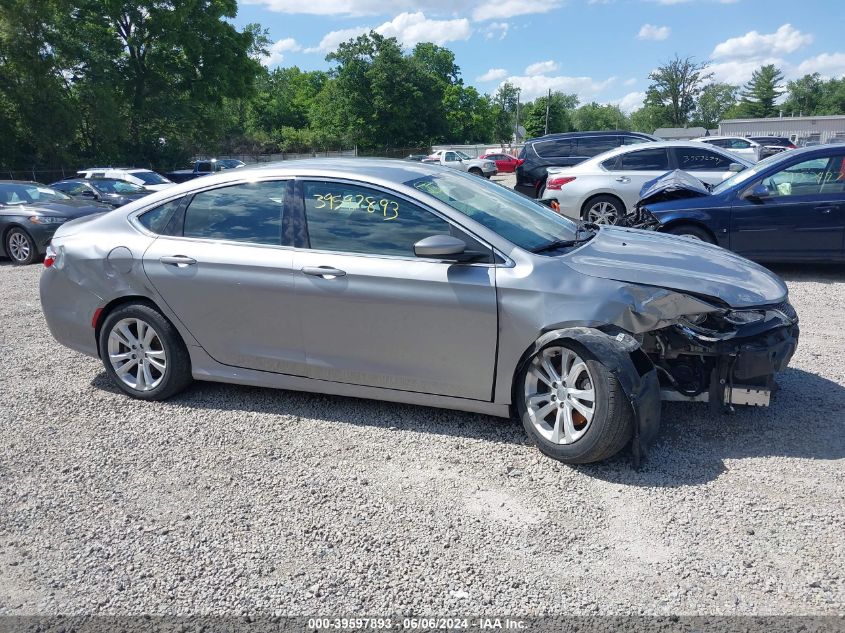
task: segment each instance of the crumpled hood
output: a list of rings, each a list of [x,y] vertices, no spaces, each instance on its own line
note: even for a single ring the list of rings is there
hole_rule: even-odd
[[[717,298],[733,308],[744,308],[783,302],[787,295],[787,288],[781,279],[763,267],[720,247],[692,239],[647,231],[614,227],[603,227],[592,240],[564,258],[570,267],[583,274],[601,278],[665,288],[690,294]]]
[[[670,200],[706,196],[710,195],[710,190],[703,182],[683,170],[673,170],[655,179],[645,182],[640,191],[640,198],[637,205],[659,202]]]

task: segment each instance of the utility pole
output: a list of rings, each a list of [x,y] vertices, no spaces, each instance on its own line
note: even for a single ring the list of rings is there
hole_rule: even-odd
[[[551,93],[551,89],[549,88],[548,92],[545,117],[545,122],[544,135],[548,135],[549,121],[550,105]]]
[[[519,113],[520,97],[521,89],[517,88],[516,114],[516,120],[514,134],[514,141],[519,143]]]

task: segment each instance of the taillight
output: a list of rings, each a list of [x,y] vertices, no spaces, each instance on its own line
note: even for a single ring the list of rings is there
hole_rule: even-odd
[[[517,167],[522,165],[524,163],[524,159],[516,159],[516,165]]]
[[[52,267],[55,262],[57,255],[56,251],[52,245],[48,245],[45,252],[45,256],[43,261],[44,267],[48,268]]]
[[[546,190],[560,190],[562,186],[571,182],[577,178],[575,177],[554,177],[548,179],[546,185]]]

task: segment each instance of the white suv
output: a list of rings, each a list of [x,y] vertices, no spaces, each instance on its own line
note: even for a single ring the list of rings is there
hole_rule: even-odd
[[[86,179],[108,178],[121,180],[142,186],[149,190],[156,191],[165,189],[176,184],[157,173],[148,169],[132,168],[96,167],[80,170],[76,173]]]
[[[694,139],[692,140],[706,143],[723,149],[731,153],[754,163],[758,162],[761,158],[761,154],[763,147],[761,144],[744,137],[728,136],[709,136]]]

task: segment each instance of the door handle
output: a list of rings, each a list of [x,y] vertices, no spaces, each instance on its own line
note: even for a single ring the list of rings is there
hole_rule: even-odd
[[[821,205],[816,207],[815,206],[815,210],[823,214],[830,214],[835,207],[834,205]]]
[[[159,261],[164,264],[177,266],[182,267],[194,265],[198,262],[194,259],[186,256],[178,255],[173,256],[164,256],[160,257]]]
[[[624,177],[617,177],[616,180],[617,182],[624,183],[630,182],[630,178],[626,177],[622,176]]]
[[[324,266],[318,267],[303,267],[300,271],[306,275],[320,277],[324,279],[332,279],[345,276],[347,272],[336,268]]]

